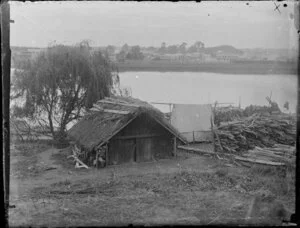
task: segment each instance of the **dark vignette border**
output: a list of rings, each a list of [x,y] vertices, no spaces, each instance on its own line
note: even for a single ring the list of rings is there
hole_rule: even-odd
[[[6,225],[4,226],[8,228],[8,211],[11,206],[9,204],[10,166],[10,128],[9,123],[10,85],[10,73],[11,61],[10,38],[10,23],[13,22],[10,18],[10,8],[8,0],[1,1],[1,24],[0,28],[1,38],[1,68],[0,70],[2,78],[1,77],[2,99],[1,101],[2,105],[2,132],[1,134],[3,142],[2,151],[0,161],[0,166],[3,174],[1,177],[1,198],[0,205],[4,205],[1,209],[5,212],[1,218],[1,223]],[[298,64],[297,71],[298,76],[297,91],[297,121],[296,144],[296,206],[295,213],[291,217],[291,222],[298,224],[300,224],[300,187],[299,189],[300,181],[300,157],[299,153],[300,147],[300,134],[299,136],[300,128],[300,81],[299,77],[300,73],[300,69],[299,65],[300,61],[300,53],[298,53]],[[294,0],[299,4],[295,8],[295,14],[299,15],[295,19],[295,25],[298,32],[298,52],[300,49],[300,39],[299,16],[300,7],[299,0]],[[180,2],[177,0],[169,0],[169,2]],[[202,0],[195,0],[194,2],[200,3]],[[249,6],[249,1],[243,1]],[[283,0],[277,0],[277,2],[281,2]],[[21,2],[25,2],[25,0],[20,0]],[[142,0],[137,0],[135,1],[139,2]],[[33,2],[35,1],[31,0],[29,1]],[[118,0],[123,1],[125,0]],[[240,0],[233,0],[238,1]]]

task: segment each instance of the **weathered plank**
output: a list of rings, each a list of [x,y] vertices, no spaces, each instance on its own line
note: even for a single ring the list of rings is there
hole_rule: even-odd
[[[173,147],[174,152],[173,150],[174,156],[177,156],[177,140],[176,142],[177,138],[175,136],[173,139],[174,145],[174,149]]]
[[[208,151],[202,149],[189,147],[187,146],[177,146],[178,149],[184,149],[182,150],[192,151],[204,153],[208,154],[217,155],[217,154],[220,155],[224,155],[231,156],[230,154],[220,153]]]

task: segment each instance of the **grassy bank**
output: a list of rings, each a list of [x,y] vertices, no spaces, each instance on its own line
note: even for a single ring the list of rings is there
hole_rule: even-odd
[[[65,157],[63,162],[61,158],[67,155],[67,151],[52,149],[41,152],[43,145],[39,146],[36,152],[32,152],[33,144],[17,145],[18,152],[12,153],[12,157],[20,159],[20,154],[27,158],[38,154],[29,166],[42,163],[52,166],[58,162],[56,169],[41,172],[36,172],[34,176],[30,175],[24,175],[25,179],[20,179],[12,176],[11,184],[16,185],[16,191],[11,192],[11,204],[17,206],[9,211],[10,226],[110,226],[134,224],[139,225],[190,224],[198,225],[217,224],[235,225],[240,224],[273,225],[280,225],[283,218],[287,218],[295,209],[295,170],[288,170],[285,176],[277,168],[254,166],[250,168],[233,166],[227,166],[226,161],[204,156],[181,155],[177,158],[142,164],[140,163],[111,167],[99,170],[74,169],[74,163],[70,166]],[[22,172],[30,174],[31,170],[23,166]],[[19,164],[13,164],[12,170],[16,169]],[[46,144],[44,149],[49,148]]]
[[[148,71],[171,72],[208,72],[212,73],[235,74],[288,74],[293,75],[297,74],[297,64],[289,62],[254,62],[226,63],[219,63],[185,64],[174,63],[166,61],[129,61],[131,62],[118,63],[118,67],[120,72],[137,71]]]

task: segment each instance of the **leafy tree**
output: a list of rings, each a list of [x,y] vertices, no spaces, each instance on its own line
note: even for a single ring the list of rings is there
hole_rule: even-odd
[[[195,42],[192,46],[191,45],[188,49],[189,54],[190,53],[201,52],[202,49],[204,49],[204,43],[200,41]]]
[[[88,42],[83,41],[77,45],[73,46],[56,45],[50,46],[44,51],[39,54],[35,59],[25,61],[18,64],[18,68],[22,70],[16,72],[15,80],[13,83],[13,89],[21,98],[25,99],[25,103],[21,107],[23,111],[17,110],[17,113],[24,115],[29,118],[35,120],[42,120],[38,123],[43,123],[51,133],[54,139],[60,139],[64,138],[67,124],[81,117],[82,111],[86,108],[90,108],[98,100],[113,93],[115,86],[119,84],[119,79],[116,68],[100,51],[96,51],[92,52]]]
[[[148,51],[155,52],[156,50],[156,48],[152,46],[150,46],[145,49]]]
[[[176,45],[171,45],[167,47],[167,53],[172,54],[176,54],[178,51],[178,49]]]
[[[197,52],[197,49],[195,45],[193,45],[189,47],[187,51],[189,53],[193,53]]]
[[[188,43],[184,42],[179,46],[179,52],[183,54],[186,53],[186,48],[187,44]]]
[[[204,48],[204,43],[200,41],[197,41],[197,43],[196,41],[194,45],[196,46],[198,52],[202,49]]]
[[[161,45],[161,46],[158,51],[160,52],[158,53],[165,54],[167,50],[166,44],[164,41]]]
[[[126,57],[126,52],[123,50],[121,50],[116,56],[118,62],[124,62]]]
[[[111,45],[108,45],[106,48],[106,52],[110,55],[114,54],[116,49],[116,47]]]
[[[284,104],[284,108],[288,110],[289,110],[289,102],[287,100]]]
[[[126,56],[127,59],[136,60],[142,60],[144,57],[143,52],[142,54],[141,50],[139,46],[133,46],[129,52]]]
[[[121,51],[125,51],[123,52],[127,53],[129,52],[129,47],[127,43],[123,45],[121,49]]]

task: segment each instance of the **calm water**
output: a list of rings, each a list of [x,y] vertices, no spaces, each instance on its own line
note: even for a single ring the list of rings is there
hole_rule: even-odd
[[[238,75],[189,72],[121,72],[120,77],[121,86],[130,87],[132,92],[132,96],[150,102],[165,102],[191,104],[199,104],[210,103],[215,101],[222,102],[232,102],[237,106],[239,102],[239,97],[241,97],[241,105],[243,108],[251,104],[256,105],[268,105],[266,98],[272,93],[272,100],[276,101],[281,109],[285,111],[283,107],[284,103],[288,100],[290,108],[289,112],[296,112],[297,94],[297,76],[289,75]],[[169,111],[168,106],[160,105],[155,106],[163,111]]]

